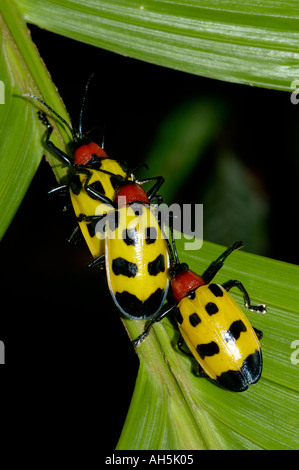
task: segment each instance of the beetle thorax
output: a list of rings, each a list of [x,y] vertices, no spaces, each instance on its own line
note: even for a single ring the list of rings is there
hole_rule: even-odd
[[[145,191],[139,184],[135,183],[128,183],[122,186],[121,186],[117,193],[116,198],[116,202],[118,207],[122,207],[127,204],[130,204],[135,202],[139,202],[147,204],[150,204],[150,201]]]
[[[74,152],[74,164],[79,165],[86,165],[91,160],[93,155],[104,158],[108,156],[104,149],[100,146],[93,142],[89,142],[91,143],[84,144],[77,148]]]
[[[173,295],[177,302],[181,302],[179,301],[186,296],[192,291],[197,288],[205,284],[203,278],[199,275],[190,270],[185,268],[186,265],[183,264],[183,269],[176,273],[172,279],[171,282],[173,293]]]

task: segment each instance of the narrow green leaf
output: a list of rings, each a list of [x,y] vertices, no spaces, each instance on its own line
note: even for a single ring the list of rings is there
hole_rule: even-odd
[[[232,294],[253,325],[265,332],[261,343],[264,360],[264,368],[261,380],[244,392],[238,393],[222,389],[207,379],[196,377],[194,361],[180,352],[176,346],[178,335],[175,323],[166,318],[154,327],[149,336],[137,349],[141,364],[136,386],[128,416],[117,449],[299,449],[299,412],[298,408],[299,390],[298,364],[291,362],[292,342],[299,339],[299,267],[238,251],[229,259],[214,280],[220,284],[229,279],[238,279],[243,282],[255,303],[266,302],[269,311],[264,315],[249,312],[244,308],[242,296],[236,292]],[[203,272],[210,262],[218,257],[223,249],[205,241],[202,249],[196,252],[183,250],[183,240],[178,240],[180,259],[186,262],[197,272]],[[145,323],[126,320],[125,324],[132,338],[136,338],[143,330]]]
[[[219,1],[215,0],[183,0],[179,1],[163,0],[146,0],[142,2],[134,0],[97,1],[99,0],[40,0],[36,3],[29,0],[18,0],[27,21],[59,34],[90,44],[122,54],[167,67],[222,80],[278,89],[289,90],[294,79],[298,78],[299,44],[299,7],[293,2],[253,0],[239,3],[232,0]]]
[[[25,24],[20,17],[18,11],[10,1],[2,0],[0,7],[0,30],[1,38],[0,75],[4,89],[4,103],[0,105],[0,212],[1,216],[0,231],[0,240],[4,234],[21,202],[38,166],[43,154],[47,154],[49,160],[53,161],[54,170],[60,179],[65,173],[57,164],[57,160],[41,147],[41,143],[44,129],[37,119],[36,112],[38,108],[33,100],[23,97],[23,93],[32,93],[39,96],[43,95],[64,117],[68,119],[61,101],[45,67],[32,42]],[[62,135],[66,136],[64,130],[61,134],[55,133],[54,139],[60,146],[64,145]]]

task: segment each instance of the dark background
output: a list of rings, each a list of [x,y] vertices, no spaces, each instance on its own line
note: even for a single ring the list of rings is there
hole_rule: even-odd
[[[48,164],[43,161],[19,210],[0,246],[3,273],[2,294],[7,300],[7,309],[0,316],[1,336],[6,348],[6,376],[14,379],[14,407],[21,413],[26,410],[24,418],[24,433],[33,411],[37,428],[47,422],[56,424],[62,437],[64,433],[79,443],[81,435],[87,435],[109,450],[115,447],[130,402],[138,366],[138,360],[131,346],[104,281],[96,271],[85,268],[91,257],[83,242],[75,246],[65,243],[75,224],[72,210],[63,211],[64,201],[55,196],[49,197],[46,192],[57,184]],[[30,27],[33,38],[76,126],[84,87],[91,73],[96,72],[96,78],[91,84],[84,122],[85,130],[97,125],[105,125],[105,148],[110,156],[128,161],[128,166],[134,166],[145,158],[154,137],[164,119],[181,103],[188,99],[207,94],[225,98],[229,106],[229,115],[221,139],[229,140],[241,160],[258,181],[269,207],[269,214],[266,224],[266,246],[262,254],[289,262],[298,263],[297,232],[298,202],[298,107],[290,105],[290,94],[215,81],[160,67],[117,55]],[[177,201],[187,203],[196,201],[204,204],[205,186],[215,167],[214,151],[212,146],[190,182],[186,182],[178,192]],[[210,240],[225,243],[210,236]],[[202,196],[197,192],[202,185]]]

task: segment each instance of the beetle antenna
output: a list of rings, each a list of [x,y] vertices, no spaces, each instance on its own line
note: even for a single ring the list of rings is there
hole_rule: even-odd
[[[97,129],[99,129],[102,127],[99,125],[97,126],[95,126],[90,129],[86,132],[85,131],[85,136],[89,135],[91,133]],[[103,148],[102,144],[101,147]]]
[[[36,96],[28,93],[22,95],[28,97],[29,97],[34,99],[38,101],[51,111],[55,116],[59,118],[61,122],[65,124],[66,126],[70,131],[74,140],[75,140],[76,136],[76,132],[74,130],[67,121],[52,108],[45,102],[43,100]]]
[[[105,142],[105,138],[103,128],[105,126],[101,125],[97,125],[90,129],[86,132],[85,131],[85,136],[89,135],[91,133],[97,129],[99,129],[101,130],[102,140],[101,147],[104,151]]]
[[[102,149],[104,149],[105,143],[105,124],[103,125],[102,134],[102,141],[101,145]]]
[[[173,213],[171,213],[171,215],[169,217],[169,226],[171,235],[172,245],[172,260],[174,265],[179,265],[180,263],[178,256],[175,240],[174,234],[173,223]]]
[[[142,163],[140,164],[139,164],[131,169],[132,170],[129,170],[127,174],[129,175],[133,174],[133,176],[136,171],[137,170],[140,168],[145,167],[148,171],[148,165],[146,163]]]
[[[91,79],[94,77],[95,73],[92,73],[86,83],[82,100],[79,116],[79,127],[78,125],[79,138],[81,139],[83,138],[82,127],[83,113],[85,105],[87,95]]]

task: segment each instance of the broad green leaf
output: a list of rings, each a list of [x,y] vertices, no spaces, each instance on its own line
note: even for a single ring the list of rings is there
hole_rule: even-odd
[[[291,84],[298,76],[299,46],[299,6],[293,2],[252,0],[243,2],[210,0],[146,0],[142,2],[135,0],[100,1],[96,0],[40,0],[36,2],[29,0],[18,0],[27,21],[59,34],[96,46],[145,61],[204,76],[228,81],[279,89],[290,90]]]
[[[229,279],[240,279],[246,287],[254,303],[267,303],[268,311],[265,315],[248,312],[244,308],[242,296],[231,291],[234,297],[254,326],[263,331],[265,337],[261,340],[264,362],[264,368],[261,380],[243,393],[231,392],[220,388],[207,379],[196,377],[194,361],[180,352],[176,346],[178,337],[176,325],[167,318],[153,328],[149,336],[137,349],[141,364],[136,386],[128,416],[117,449],[299,449],[299,363],[291,360],[293,341],[299,340],[299,267],[239,251],[231,256],[216,277],[215,282],[222,283]],[[183,240],[178,240],[180,259],[189,263],[190,267],[200,273],[223,251],[221,247],[204,241],[202,250],[183,252]],[[125,324],[132,338],[137,337],[144,328],[144,323],[126,320]]]

